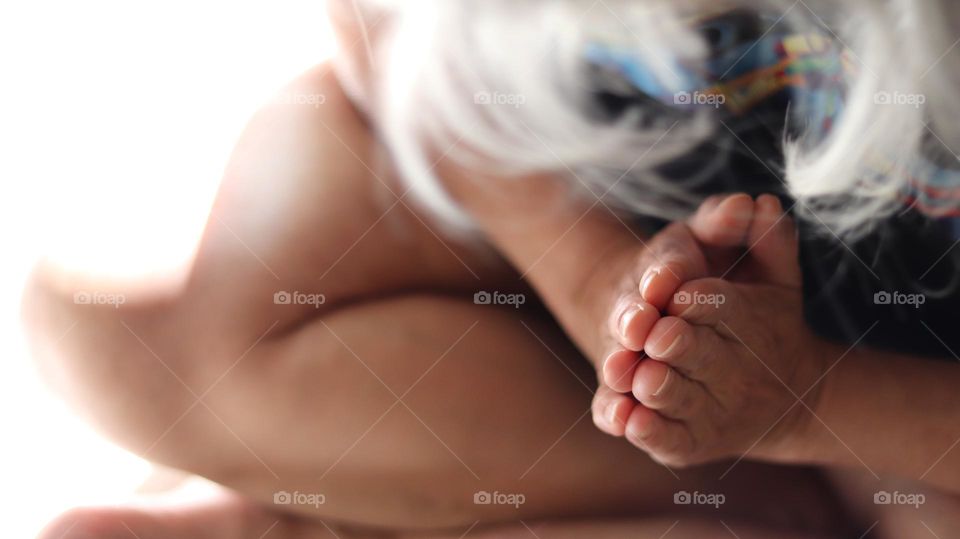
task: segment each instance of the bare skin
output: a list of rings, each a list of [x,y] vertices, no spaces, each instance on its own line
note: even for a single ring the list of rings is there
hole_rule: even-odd
[[[593,406],[595,424],[606,432],[626,439],[659,461],[685,466],[747,452],[754,458],[787,464],[813,464],[831,471],[850,504],[859,507],[863,520],[877,523],[871,533],[898,538],[899,530],[912,529],[912,536],[924,537],[926,519],[938,517],[943,530],[960,530],[960,520],[923,508],[873,504],[874,494],[893,491],[883,485],[910,485],[908,492],[921,494],[941,507],[960,508],[960,453],[953,451],[960,433],[956,419],[960,410],[954,396],[960,377],[956,364],[837,345],[817,338],[801,323],[797,268],[769,263],[792,255],[781,248],[741,253],[748,268],[742,279],[774,286],[737,295],[727,282],[697,280],[713,275],[705,249],[692,247],[670,228],[651,239],[636,235],[606,209],[587,201],[569,211],[558,211],[548,197],[565,189],[555,179],[542,177],[500,179],[485,177],[478,182],[474,173],[449,173],[442,176],[501,251],[525,273],[563,327],[598,370],[602,382]],[[660,317],[677,291],[715,295],[723,287],[731,297],[751,296],[729,322],[738,326],[747,343],[739,342],[731,356],[717,358],[724,363],[713,387],[738,387],[752,369],[771,391],[745,393],[754,403],[741,406],[750,413],[736,416],[734,429],[720,429],[704,415],[693,418],[714,430],[708,455],[689,450],[689,433],[668,428],[670,416],[656,409],[671,405],[652,395],[669,373],[666,362],[641,358],[640,351],[665,353],[656,344],[670,337],[671,330],[659,321],[675,322],[681,311],[673,305],[666,319]],[[723,237],[754,211],[729,212],[734,217],[715,239],[716,246],[757,246],[746,237]],[[776,219],[767,219],[769,224],[753,238],[783,236]],[[782,377],[754,369],[758,352]],[[603,255],[600,262],[576,254],[590,249]],[[904,450],[876,442],[880,431]],[[708,338],[692,343],[716,353]],[[744,372],[730,367],[737,361],[751,368]],[[781,384],[784,371],[800,375]],[[516,227],[530,231],[527,235],[510,234]],[[622,324],[624,312],[631,314],[628,323]],[[649,439],[656,431],[662,443]],[[791,407],[801,396],[805,404]],[[737,339],[726,329],[729,341]]]
[[[639,236],[603,206],[582,200],[581,206],[559,210],[549,199],[566,189],[553,177],[475,179],[478,172],[453,171],[442,176],[459,201],[468,208],[495,245],[518,267],[525,268],[527,277],[564,328],[599,371],[601,382],[593,407],[595,424],[606,432],[626,439],[659,461],[680,467],[748,453],[754,458],[787,464],[814,464],[836,472],[839,487],[866,518],[878,523],[872,533],[898,537],[892,530],[914,529],[915,536],[934,512],[872,503],[875,494],[886,492],[883,484],[903,484],[943,507],[960,507],[960,453],[953,451],[960,433],[957,420],[960,408],[954,396],[960,377],[956,364],[827,343],[807,330],[801,318],[799,268],[782,264],[797,260],[779,220],[779,205],[766,197],[767,226],[743,235],[727,234],[750,220],[754,209],[729,212],[727,225],[714,228],[722,233],[711,241],[702,234],[675,234],[675,224],[651,239]],[[720,348],[709,332],[689,331],[693,355],[709,349],[719,368],[711,387],[725,393],[738,411],[725,428],[706,406],[698,414],[656,392],[673,370],[658,344],[671,342],[685,307],[670,301],[679,292],[740,298],[738,310],[725,321],[739,329],[736,336],[717,319],[693,322],[721,329],[733,348]],[[767,288],[701,278],[721,276],[709,269],[719,260],[696,242],[714,241],[713,247],[741,246],[739,255],[719,257],[721,269],[741,257],[747,270],[738,278]],[[691,432],[671,423],[670,407],[687,415],[684,421],[699,423],[710,448],[703,452],[692,443]],[[946,516],[941,529],[960,530],[960,523]],[[577,255],[590,249],[602,255],[599,261]],[[880,431],[904,450],[877,441]],[[765,358],[771,368],[757,368],[757,357]],[[787,245],[764,248],[774,238]],[[511,234],[512,228],[532,231],[524,235]],[[874,481],[853,480],[861,472]]]
[[[227,175],[201,249],[183,289],[169,290],[149,286],[121,310],[72,306],[73,290],[110,287],[47,270],[38,272],[26,306],[40,348],[63,391],[108,434],[148,458],[213,478],[245,495],[171,513],[90,511],[66,515],[47,533],[51,538],[75,524],[100,524],[99,537],[130,536],[118,523],[137,522],[140,537],[190,536],[259,537],[268,522],[280,523],[269,533],[284,537],[367,536],[374,533],[433,535],[437,529],[455,528],[459,537],[473,522],[482,521],[470,534],[528,535],[527,524],[486,528],[488,523],[521,519],[590,518],[580,524],[544,524],[539,537],[592,536],[729,536],[728,524],[740,537],[771,537],[771,526],[824,528],[823,509],[810,501],[825,495],[804,471],[741,462],[718,484],[729,463],[680,471],[682,489],[724,492],[731,501],[720,510],[690,512],[671,530],[677,480],[642,454],[584,427],[592,376],[576,349],[542,313],[473,305],[472,294],[479,290],[526,292],[516,273],[525,274],[586,356],[604,371],[604,354],[616,338],[607,325],[626,274],[640,278],[646,268],[676,252],[676,245],[633,236],[607,211],[590,212],[559,244],[548,246],[582,214],[575,205],[559,213],[550,196],[564,197],[565,184],[548,177],[476,193],[462,179],[468,176],[443,161],[438,166],[466,207],[498,226],[484,231],[517,269],[512,270],[482,243],[455,242],[411,204],[393,204],[403,191],[377,163],[375,144],[338,89],[312,75],[297,83],[329,96],[323,115],[266,112],[251,126]],[[839,482],[865,530],[875,518],[885,521],[873,530],[891,537],[920,536],[919,520],[946,534],[958,524],[934,508],[951,507],[951,498],[927,491],[931,504],[915,512],[867,504],[878,484],[846,473]],[[273,492],[281,489],[325,493],[328,503],[291,517],[268,504]],[[530,501],[519,508],[473,505],[471,496],[479,490],[524,493]],[[328,301],[321,309],[272,304],[277,290],[324,293]],[[256,174],[268,160],[291,166],[281,174]],[[754,518],[787,507],[791,515],[758,522]],[[584,268],[582,252],[597,253],[596,263]],[[595,422],[598,402],[613,395],[602,390],[594,402]],[[541,237],[515,234],[518,229],[541,231]],[[554,205],[534,212],[537,199]],[[78,318],[81,322],[62,339],[56,340]],[[632,517],[612,523],[596,517]],[[383,333],[370,343],[370,327]]]
[[[386,173],[374,175],[363,163],[376,163],[376,145],[332,77],[322,67],[299,80],[294,89],[326,94],[325,108],[275,106],[254,118],[230,165],[197,256],[185,280],[175,288],[145,283],[123,287],[128,301],[121,307],[73,304],[75,290],[109,290],[117,286],[43,266],[34,274],[23,306],[42,367],[65,397],[113,440],[151,460],[213,479],[244,496],[204,510],[184,509],[172,520],[148,512],[137,535],[148,538],[152,524],[223,530],[223,537],[238,537],[236,519],[280,520],[287,526],[270,533],[323,535],[326,523],[348,534],[453,529],[526,519],[677,516],[686,522],[706,517],[720,533],[716,519],[795,529],[825,529],[835,519],[821,484],[807,472],[743,463],[720,483],[722,464],[671,473],[631,447],[597,431],[588,421],[594,376],[564,335],[539,310],[473,304],[476,290],[525,291],[516,274],[481,243],[457,244],[411,204],[394,204],[389,191],[401,192]],[[101,536],[126,532],[118,515],[92,510],[67,514],[47,533],[98,528]],[[723,492],[728,500],[720,509],[673,505],[673,495],[680,490]],[[326,503],[317,507],[272,506],[273,494],[279,490],[324,493]],[[473,504],[474,494],[480,490],[522,493],[527,500],[521,507]],[[323,307],[273,304],[279,290],[325,294]],[[282,174],[264,164],[284,162]]]
[[[665,231],[652,238],[631,229],[602,202],[589,197],[570,201],[568,181],[549,176],[500,178],[442,161],[440,179],[503,255],[525,276],[584,355],[595,365],[602,382],[593,404],[594,422],[604,429],[603,413],[622,418],[639,404],[636,395],[624,395],[618,391],[643,394],[645,385],[653,386],[667,370],[649,368],[659,362],[649,359],[643,373],[636,373],[638,344],[663,339],[666,333],[658,315],[678,288],[690,280],[723,275],[739,283],[769,283],[787,290],[796,283],[798,268],[783,268],[784,249],[758,249],[760,241],[783,236],[781,217],[772,218],[770,196],[755,202],[734,196],[728,211],[714,215],[714,220],[693,218],[690,227],[697,246]],[[831,471],[851,504],[860,507],[874,497],[876,485],[906,485],[945,506],[956,506],[960,488],[960,452],[955,451],[960,434],[955,389],[960,382],[960,373],[954,364],[825,343],[798,324],[796,302],[769,302],[769,295],[759,294],[752,309],[769,314],[746,325],[750,332],[762,332],[759,340],[740,344],[760,350],[768,364],[785,357],[783,369],[806,373],[788,382],[779,398],[794,401],[801,393],[806,404],[787,414],[781,425],[749,451],[751,456],[787,464],[812,464]],[[917,527],[918,517],[932,518],[938,513],[872,504],[860,513],[866,521],[883,521],[874,532],[900,537],[894,530]],[[340,29],[347,44],[358,32],[354,18],[340,17]],[[650,307],[624,325],[619,324],[626,309],[635,309],[645,303]],[[717,443],[742,447],[752,441],[720,437]],[[737,385],[742,372],[730,371],[720,382]],[[766,213],[752,235],[742,231],[759,215]],[[891,450],[889,444],[876,442],[879,431],[901,449]],[[613,434],[624,434],[626,422],[614,421]],[[769,428],[765,421],[755,421],[744,430]],[[956,530],[960,525],[946,518],[941,529]],[[778,341],[769,352],[758,345],[765,340]],[[754,398],[755,407],[770,407],[772,402]],[[361,86],[373,79],[360,70]],[[629,381],[625,388],[609,389],[617,382]],[[357,64],[373,70],[357,53]],[[677,464],[689,464],[697,459],[680,459]],[[377,21],[366,21],[366,27],[375,27]],[[794,353],[782,353],[788,343]],[[862,473],[867,481],[852,479]]]

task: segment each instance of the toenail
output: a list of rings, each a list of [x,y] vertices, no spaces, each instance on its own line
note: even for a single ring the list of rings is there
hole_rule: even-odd
[[[668,368],[665,375],[664,379],[660,386],[652,395],[654,397],[658,397],[664,390],[667,386],[670,380],[672,373],[672,369]]]
[[[660,275],[660,268],[654,268],[652,267],[647,269],[641,281],[639,289],[642,296],[646,299],[648,289],[652,282],[655,276]]]
[[[669,358],[672,354],[678,347],[683,338],[683,334],[679,333],[672,342],[660,355],[665,358]]]
[[[605,418],[609,425],[617,425],[616,416],[617,407],[615,402],[614,402],[607,405],[605,412]]]
[[[637,444],[645,445],[645,439],[649,436],[648,428],[641,430],[634,428],[626,428],[625,431],[625,436],[631,441]]]
[[[636,314],[642,311],[643,307],[639,304],[635,304],[625,310],[621,315],[618,326],[621,337],[627,338],[626,337],[627,326]]]
[[[685,319],[697,310],[698,306],[695,302],[694,304],[689,305],[681,312],[677,316],[678,318]]]

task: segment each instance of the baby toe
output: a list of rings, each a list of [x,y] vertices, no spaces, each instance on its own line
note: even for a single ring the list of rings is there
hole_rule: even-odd
[[[750,253],[758,268],[758,278],[764,282],[795,288],[802,285],[802,275],[798,261],[798,239],[796,235],[796,228],[791,218],[784,213],[782,205],[777,197],[763,194],[756,202],[757,209],[756,217],[750,227],[749,236]]]
[[[717,278],[708,278],[688,282],[682,285],[673,296],[666,310],[668,315],[681,318],[693,325],[720,326],[722,322],[730,323],[739,306],[739,295],[734,285],[727,281]]]
[[[632,383],[634,376],[635,369],[641,360],[639,353],[628,350],[620,349],[613,352],[606,357],[601,367],[601,379],[604,384],[614,391],[621,393],[627,393],[631,391]]]
[[[648,359],[643,361],[637,368],[634,376],[632,392],[634,397],[647,408],[658,411],[662,415],[672,419],[686,419],[696,414],[703,409],[702,404],[706,396],[702,387],[698,384],[688,379],[670,366],[658,361]]]
[[[602,431],[613,436],[624,436],[626,423],[636,403],[631,397],[601,386],[594,397],[592,408],[594,424]]]
[[[638,290],[643,298],[658,309],[665,308],[671,296],[682,283],[691,280],[705,277],[709,269],[702,249],[698,244],[690,229],[683,223],[673,223],[661,231],[649,244],[647,254],[650,264],[640,281]]]
[[[668,316],[659,320],[652,328],[643,352],[650,358],[671,366],[688,378],[696,380],[704,380],[707,371],[720,350],[725,346],[725,342],[713,328],[693,325],[680,317]]]
[[[633,293],[622,297],[610,320],[611,324],[611,329],[618,343],[626,349],[636,351],[642,350],[648,334],[652,326],[660,317],[659,311],[649,303],[643,300],[639,293]]]
[[[752,197],[743,193],[708,199],[698,210],[696,214],[690,219],[689,224],[698,240],[706,244],[719,247],[734,246],[740,246],[745,244],[755,211],[755,203]]]
[[[692,326],[682,319],[677,317],[664,317],[656,322],[650,332],[644,347],[644,351],[649,357],[669,364],[676,367],[691,368],[696,366],[683,364],[687,358],[694,359],[696,354],[687,353],[692,344],[693,332]]]
[[[625,431],[625,436],[630,443],[650,454],[657,461],[670,466],[680,466],[685,465],[694,448],[693,438],[686,427],[681,423],[665,418],[654,411],[642,406],[636,406],[627,420]]]

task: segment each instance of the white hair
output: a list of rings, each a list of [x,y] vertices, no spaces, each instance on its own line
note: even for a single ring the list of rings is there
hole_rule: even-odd
[[[713,1],[699,0],[361,0],[365,21],[381,19],[370,55],[376,63],[368,107],[404,178],[423,201],[454,224],[469,225],[469,220],[449,198],[433,173],[433,160],[442,156],[512,174],[547,171],[565,174],[575,186],[606,196],[620,208],[638,214],[674,219],[684,216],[699,201],[689,188],[703,178],[667,179],[656,169],[708,141],[717,128],[707,112],[666,124],[636,109],[612,122],[590,108],[595,99],[584,70],[584,47],[593,40],[615,38],[634,47],[661,80],[671,81],[669,58],[679,56],[694,62],[709,53],[704,38],[680,21],[703,12],[737,8],[764,12],[797,31],[816,30],[847,49],[858,73],[847,81],[844,111],[828,134],[812,131],[785,141],[784,169],[775,171],[799,203],[797,211],[841,236],[857,234],[903,206],[900,197],[912,179],[960,142],[960,126],[954,100],[960,80],[960,54],[950,48],[960,26],[960,16],[947,0],[801,0]],[[876,101],[883,93],[924,96],[920,106],[884,106]],[[717,152],[702,174],[724,165],[724,152]],[[339,72],[349,80],[352,70],[345,64]]]

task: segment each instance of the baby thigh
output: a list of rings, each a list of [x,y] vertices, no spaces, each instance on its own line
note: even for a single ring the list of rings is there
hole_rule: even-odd
[[[252,352],[211,395],[211,404],[247,445],[224,435],[213,446],[231,465],[209,476],[270,504],[276,491],[323,494],[324,504],[286,506],[302,515],[389,529],[432,529],[524,519],[654,515],[706,515],[711,518],[751,518],[787,526],[820,526],[832,519],[822,486],[808,472],[744,462],[668,471],[625,442],[602,434],[592,425],[589,414],[595,375],[557,327],[543,316],[509,307],[476,304],[470,299],[418,294],[391,298],[338,311],[305,326],[283,340]],[[723,494],[723,503],[715,505],[676,504],[677,495],[686,492]]]

